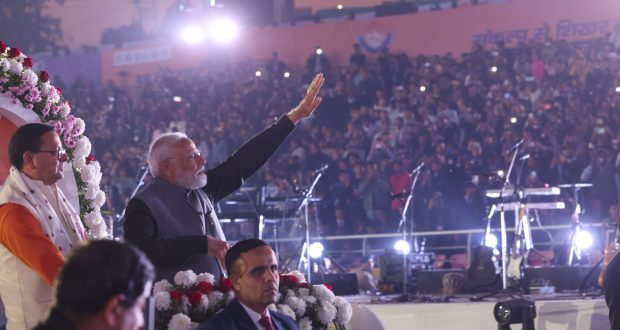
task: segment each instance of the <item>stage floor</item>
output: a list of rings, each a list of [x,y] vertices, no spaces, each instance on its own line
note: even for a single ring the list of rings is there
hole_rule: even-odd
[[[498,301],[511,299],[509,297],[489,298],[480,302],[471,302],[468,295],[452,298],[447,302],[418,302],[386,303],[377,301],[389,301],[391,297],[374,297],[364,296],[352,296],[347,298],[353,305],[353,315],[350,326],[354,330],[378,329],[378,323],[373,323],[372,314],[376,315],[382,324],[384,329],[394,330],[439,329],[470,329],[474,330],[487,329],[497,329],[497,324],[493,316],[493,308]],[[536,330],[596,329],[609,330],[608,309],[602,296],[582,296],[578,294],[550,294],[548,295],[527,295],[523,297],[535,301],[537,316],[534,323]],[[432,301],[441,301],[442,296],[424,296]],[[521,325],[513,325],[512,329],[521,329]]]

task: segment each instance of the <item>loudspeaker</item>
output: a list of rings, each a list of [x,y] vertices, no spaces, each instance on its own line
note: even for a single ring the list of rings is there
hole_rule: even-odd
[[[561,266],[539,267],[533,267],[525,268],[524,286],[529,289],[533,284],[548,281],[555,287],[555,292],[558,292],[566,290],[578,290],[588,274],[592,266]],[[586,288],[597,287],[597,278],[598,272],[594,271],[584,286]]]
[[[313,274],[311,278],[311,284],[330,284],[333,288],[333,293],[336,295],[355,295],[359,294],[358,284],[357,279],[357,275],[354,273],[337,273],[333,274]]]

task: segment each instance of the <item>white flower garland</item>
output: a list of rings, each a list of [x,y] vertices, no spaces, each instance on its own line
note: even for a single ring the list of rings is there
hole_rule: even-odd
[[[25,109],[31,110],[39,115],[41,122],[52,125],[60,137],[73,168],[78,190],[81,218],[90,235],[95,238],[108,238],[107,227],[99,209],[104,205],[106,198],[105,193],[100,189],[101,167],[91,154],[91,143],[84,134],[85,124],[83,120],[70,114],[72,107],[63,99],[59,90],[50,84],[48,72],[42,71],[37,74],[32,69],[32,59],[22,54],[18,48],[9,48],[4,42],[0,40],[0,94],[11,98],[13,104],[20,102]]]

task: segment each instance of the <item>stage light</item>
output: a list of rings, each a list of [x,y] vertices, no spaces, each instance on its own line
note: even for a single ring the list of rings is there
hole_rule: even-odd
[[[404,240],[401,239],[401,240],[396,241],[394,245],[394,249],[400,253],[398,254],[402,254],[406,255],[409,254],[410,250],[410,246],[408,242]]]
[[[423,85],[419,87],[419,91],[421,92],[425,92],[426,91],[426,87]]]
[[[258,70],[255,72],[255,76],[257,77],[261,77],[262,73],[260,70]]]
[[[317,48],[316,50],[316,54],[319,55],[320,55],[324,52],[323,51],[321,48]]]
[[[499,177],[504,177],[505,173],[503,170],[499,170],[498,169],[497,174]]]
[[[210,36],[217,42],[224,43],[228,43],[234,40],[237,36],[239,31],[239,27],[233,20],[226,18],[220,18],[215,20],[210,24],[209,28]]]
[[[211,7],[215,7],[216,3],[216,1],[214,0],[210,0],[209,3]]]
[[[589,232],[585,231],[579,231],[576,238],[576,243],[579,247],[581,249],[587,249],[592,246],[593,241],[593,237],[592,236]]]
[[[285,78],[289,78],[290,76],[290,72],[286,71],[286,73],[285,71],[283,75],[284,77]]]
[[[343,5],[342,4],[338,4],[337,7],[338,10],[342,10],[343,9]]]
[[[173,102],[179,103],[182,102],[182,97],[178,96],[174,96],[173,98]]]
[[[188,26],[183,30],[182,35],[183,40],[191,44],[195,44],[203,40],[204,36],[204,32],[203,29],[197,26]]]
[[[309,253],[310,257],[314,259],[318,259],[322,257],[324,251],[324,247],[322,243],[318,242],[315,242],[311,244],[309,248]]]
[[[498,325],[498,329],[503,330],[510,330],[510,324],[522,324],[522,330],[534,330],[534,320],[536,317],[536,310],[535,303],[532,301],[524,299],[515,299],[513,300],[498,302],[495,306],[493,312]]]
[[[620,86],[619,86],[615,88],[615,92],[620,93]]]
[[[494,73],[498,71],[498,67],[494,66],[493,65],[490,69],[490,71]]]
[[[516,124],[517,123],[517,119],[516,117],[512,117],[511,116],[510,121],[512,124]]]
[[[484,243],[485,246],[495,249],[497,247],[498,241],[497,237],[495,235],[489,234],[487,234]]]

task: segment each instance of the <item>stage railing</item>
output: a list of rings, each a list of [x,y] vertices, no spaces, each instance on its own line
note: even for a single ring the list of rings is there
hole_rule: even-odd
[[[462,235],[466,236],[466,245],[441,245],[427,246],[425,251],[432,251],[436,252],[450,250],[465,250],[469,261],[472,248],[480,242],[473,242],[474,237],[484,235],[485,229],[480,229],[454,230],[428,231],[409,232],[409,237],[416,238]],[[379,253],[385,251],[385,248],[381,249],[370,249],[368,242],[370,240],[392,238],[397,239],[402,238],[402,233],[390,233],[388,234],[341,235],[337,236],[311,236],[311,242],[322,241],[322,242],[352,240],[361,241],[361,249],[345,250],[330,250],[329,253],[340,252],[352,252],[361,253],[365,256],[371,253]],[[581,223],[582,229],[593,229],[602,230],[602,235],[605,241],[601,248],[608,245],[611,236],[609,231],[613,231],[607,223]],[[548,225],[541,227],[532,227],[532,231],[565,231],[567,234],[571,229],[573,225]],[[299,238],[281,238],[275,239],[265,238],[265,240],[274,243],[299,243]],[[565,240],[541,241],[535,242],[535,246],[549,246],[557,244],[563,244]],[[499,233],[499,229],[492,229],[490,233]],[[515,228],[508,228],[508,232],[514,232]]]

